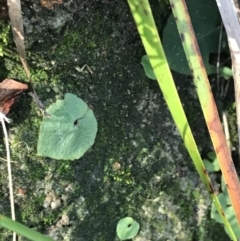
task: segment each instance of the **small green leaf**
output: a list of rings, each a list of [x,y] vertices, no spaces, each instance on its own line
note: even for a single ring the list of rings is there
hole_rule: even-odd
[[[215,172],[220,171],[220,167],[216,156],[215,152],[209,152],[207,155],[207,157],[211,160],[205,159],[203,159],[203,161],[204,165],[207,170],[207,171],[211,172]]]
[[[233,74],[232,69],[229,68],[229,67],[223,66],[225,67],[220,68],[220,75],[224,77],[224,78],[228,80],[229,78],[233,77]]]
[[[240,239],[240,228],[237,221],[234,210],[231,204],[231,201],[229,197],[225,183],[222,176],[221,185],[222,192],[217,196],[225,214],[235,235],[238,240]],[[223,223],[222,219],[217,210],[213,202],[212,201],[211,212],[211,218],[220,223]],[[228,231],[225,227],[225,232],[229,235]]]
[[[134,238],[137,234],[139,230],[140,225],[139,224],[139,223],[135,221],[132,217],[125,217],[118,222],[117,227],[117,236],[118,236],[120,240],[126,240]]]
[[[144,55],[141,60],[141,63],[144,69],[144,71],[147,77],[151,79],[156,80],[156,77],[153,71],[151,64],[150,65],[149,59],[147,55]]]
[[[217,160],[216,153],[212,151],[211,151],[207,153],[207,156],[210,160],[215,161]]]
[[[232,206],[231,207],[231,202],[227,192],[223,192],[225,193],[220,193],[218,196],[218,198],[220,202],[224,212],[226,216],[229,221],[230,225],[231,226],[236,237],[238,240],[240,237],[240,229],[238,225],[234,210]],[[223,223],[222,219],[219,214],[215,207],[215,206],[212,202],[211,213],[211,218],[220,223]],[[225,232],[229,235],[228,231],[225,227]]]
[[[223,221],[216,208],[213,202],[212,201],[211,214],[211,219],[213,219],[218,222],[221,223],[223,223]],[[225,200],[226,196],[226,194],[222,193],[221,192],[218,196],[219,201],[221,205],[224,205],[223,208],[226,208],[226,203],[227,201]]]
[[[97,131],[97,122],[92,110],[88,106],[83,100],[79,98],[75,95],[67,93],[64,100],[58,100],[53,104],[45,111],[51,116],[44,116],[40,129],[37,150],[38,155],[52,158],[56,159],[69,160],[74,160],[79,158],[83,156],[84,154],[94,143]]]
[[[240,236],[240,230],[237,219],[235,215],[235,213],[233,207],[234,206],[229,206],[226,210],[225,212],[226,216],[228,219],[234,233],[237,239],[239,240]],[[225,232],[229,235],[228,230],[224,227],[225,228]]]

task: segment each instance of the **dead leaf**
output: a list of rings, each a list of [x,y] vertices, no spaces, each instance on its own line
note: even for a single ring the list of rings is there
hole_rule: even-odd
[[[44,7],[51,10],[52,9],[53,9],[55,4],[62,4],[63,2],[63,0],[40,0],[40,2],[42,6],[43,7]]]
[[[28,89],[28,85],[26,84],[21,83],[12,79],[4,79],[0,84],[0,112],[5,113],[3,114],[8,114],[8,113],[16,98],[24,91]]]

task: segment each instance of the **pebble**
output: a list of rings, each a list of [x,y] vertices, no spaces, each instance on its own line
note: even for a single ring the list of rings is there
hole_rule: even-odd
[[[59,199],[57,199],[51,202],[51,209],[54,210],[60,207],[61,205],[61,200]]]

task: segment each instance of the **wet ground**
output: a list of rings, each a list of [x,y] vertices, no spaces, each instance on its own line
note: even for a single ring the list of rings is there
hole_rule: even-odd
[[[28,61],[32,71],[33,84],[41,100],[46,106],[61,98],[68,92],[75,94],[84,100],[93,110],[98,122],[98,134],[94,145],[81,159],[73,161],[60,161],[40,157],[36,155],[37,138],[42,116],[41,112],[36,104],[27,93],[19,98],[8,116],[14,121],[8,127],[10,136],[13,165],[13,173],[17,220],[50,236],[56,240],[103,241],[119,240],[116,236],[116,224],[122,217],[131,216],[140,223],[140,231],[133,241],[163,241],[170,240],[199,241],[204,240],[213,241],[228,240],[223,228],[210,219],[210,200],[200,181],[198,176],[178,134],[157,83],[145,77],[140,61],[144,51],[137,32],[126,1],[65,1],[50,10],[40,5],[38,1],[25,2],[23,8]],[[201,150],[208,150],[209,142],[191,80],[175,74],[175,79]],[[26,80],[11,40],[1,61],[1,78],[10,77]],[[2,197],[0,212],[10,216],[10,210],[5,162],[0,163],[0,193]],[[2,228],[0,240],[10,240],[10,234]],[[6,156],[3,144],[1,150],[1,157]],[[91,70],[87,68],[81,68],[87,64]],[[156,0],[154,7],[159,6]]]

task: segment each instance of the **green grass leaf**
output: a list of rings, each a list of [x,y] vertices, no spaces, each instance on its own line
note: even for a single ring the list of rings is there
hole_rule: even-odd
[[[40,233],[35,230],[28,227],[1,214],[0,215],[0,226],[12,231],[13,231],[22,236],[27,238],[28,240],[37,241],[54,241],[53,239],[44,235]],[[23,240],[22,238],[19,239]],[[26,240],[25,238],[24,240]]]
[[[58,100],[53,104],[45,111],[51,116],[45,116],[41,125],[39,135],[37,150],[38,155],[52,158],[56,159],[69,160],[74,160],[79,158],[83,156],[84,154],[94,143],[97,131],[97,122],[92,110],[88,106],[83,100],[72,94],[67,93],[64,100]]]

